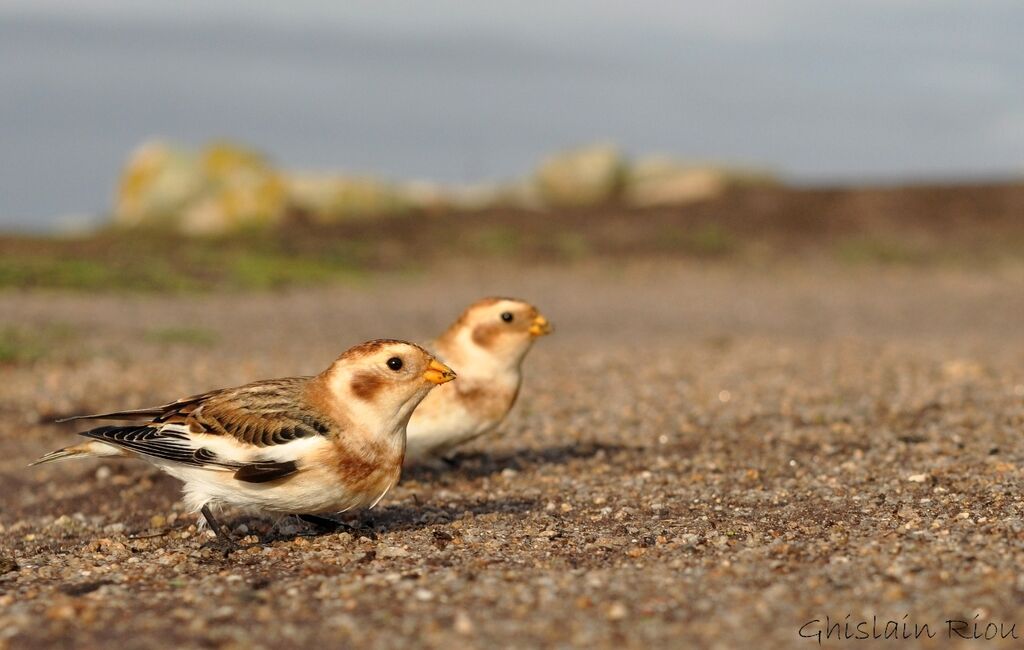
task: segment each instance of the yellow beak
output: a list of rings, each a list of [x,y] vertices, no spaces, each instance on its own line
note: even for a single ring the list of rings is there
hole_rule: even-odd
[[[450,381],[456,378],[455,372],[445,365],[435,359],[430,362],[427,370],[423,374],[424,379],[434,384],[442,384]]]
[[[533,336],[537,337],[546,335],[553,332],[553,327],[545,317],[541,315],[537,315],[530,326],[529,333]]]

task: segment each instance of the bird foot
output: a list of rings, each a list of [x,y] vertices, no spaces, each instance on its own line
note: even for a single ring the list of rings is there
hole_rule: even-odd
[[[365,525],[361,520],[355,525],[320,516],[307,514],[300,514],[296,516],[302,521],[313,526],[314,530],[307,535],[312,536],[341,531],[348,532],[354,536],[365,536],[371,539],[376,539],[376,535],[372,528]]]
[[[211,530],[215,533],[216,537],[201,545],[201,548],[209,548],[222,552],[225,559],[229,557],[231,553],[241,548],[230,536],[226,529],[219,523],[213,515],[208,505],[204,505],[201,510],[203,516]]]
[[[232,540],[223,538],[219,536],[200,545],[200,549],[208,549],[221,554],[225,560],[234,552],[240,549],[240,545]]]

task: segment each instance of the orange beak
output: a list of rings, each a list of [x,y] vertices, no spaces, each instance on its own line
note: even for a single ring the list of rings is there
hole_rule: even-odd
[[[432,383],[439,385],[454,380],[456,376],[455,372],[450,368],[437,360],[433,359],[423,374],[423,378]]]
[[[529,332],[532,336],[537,337],[547,335],[553,332],[553,327],[549,321],[543,316],[538,314],[534,319],[529,328]]]

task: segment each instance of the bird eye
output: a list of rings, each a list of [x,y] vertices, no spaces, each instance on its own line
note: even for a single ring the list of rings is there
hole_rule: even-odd
[[[398,357],[393,357],[388,359],[386,363],[389,368],[394,371],[398,371],[402,369],[403,365],[402,359]]]
[[[513,314],[509,312],[504,312],[501,314],[501,318],[505,323],[512,322],[513,320]]]

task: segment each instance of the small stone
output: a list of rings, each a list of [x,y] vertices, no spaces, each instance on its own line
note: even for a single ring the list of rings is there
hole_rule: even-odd
[[[154,528],[162,528],[167,524],[167,520],[165,516],[161,515],[155,515],[150,518],[150,526]]]
[[[426,589],[417,589],[414,595],[415,595],[416,599],[421,601],[426,602],[433,600],[434,594],[430,591]]]
[[[610,606],[607,612],[607,618],[614,621],[623,619],[628,615],[628,611],[625,605],[620,602],[613,602]]]
[[[694,547],[698,545],[700,541],[700,536],[696,534],[692,533],[688,533],[681,536],[680,540],[684,546],[689,547]]]
[[[379,544],[376,549],[376,558],[397,558],[409,556],[410,552],[400,546],[390,546],[382,544]]]
[[[907,480],[911,482],[922,483],[928,479],[928,474],[916,474],[908,476]]]
[[[51,606],[46,612],[46,617],[52,620],[66,620],[74,618],[75,614],[75,610],[71,603],[67,602],[63,602]]]
[[[460,610],[455,615],[453,623],[453,628],[458,634],[465,635],[473,634],[474,628],[472,621],[466,612]]]

